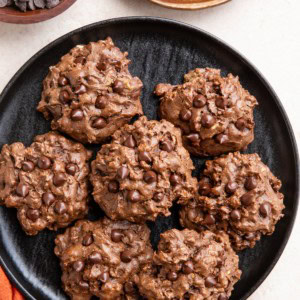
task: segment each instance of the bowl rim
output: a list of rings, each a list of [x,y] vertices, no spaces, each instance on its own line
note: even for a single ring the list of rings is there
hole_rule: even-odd
[[[211,8],[217,6],[222,5],[232,0],[207,0],[191,3],[177,3],[161,0],[150,0],[150,2],[161,6],[166,8],[180,10],[197,10]]]
[[[277,254],[272,263],[256,283],[245,295],[245,300],[260,286],[274,268],[282,254],[289,240],[292,231],[294,227],[298,209],[300,188],[300,166],[298,149],[294,133],[291,124],[283,106],[278,96],[275,91],[259,70],[243,55],[238,52],[234,47],[232,47],[221,39],[206,31],[195,26],[179,21],[167,18],[147,16],[132,16],[128,17],[124,17],[108,19],[83,26],[63,35],[55,40],[51,42],[40,50],[34,55],[18,70],[5,87],[0,95],[0,104],[11,87],[19,78],[27,67],[34,63],[37,58],[53,47],[56,46],[66,39],[75,34],[95,28],[103,26],[136,22],[142,22],[168,24],[176,26],[184,29],[188,29],[202,34],[220,44],[228,51],[247,63],[248,67],[256,74],[263,84],[273,97],[283,117],[291,141],[293,154],[295,163],[295,175],[296,187],[294,199],[295,199],[293,213],[290,219],[290,225],[286,232],[285,236]],[[19,290],[26,298],[33,300],[37,300],[19,281],[10,269],[9,265],[0,254],[0,263],[9,279]]]

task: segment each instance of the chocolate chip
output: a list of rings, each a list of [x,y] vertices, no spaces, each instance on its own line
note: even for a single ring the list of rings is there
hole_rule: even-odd
[[[69,163],[65,168],[66,172],[70,175],[74,176],[76,174],[77,170],[77,168],[78,168],[76,164],[72,163]]]
[[[192,222],[195,220],[198,215],[196,210],[194,209],[189,209],[188,212],[188,219]]]
[[[113,91],[116,93],[122,93],[125,88],[124,85],[123,81],[117,79],[114,83],[113,86]]]
[[[79,281],[79,287],[83,289],[84,290],[90,289],[89,288],[89,284],[87,282],[83,281]]]
[[[245,236],[246,239],[251,241],[255,239],[256,236],[255,235],[253,232],[249,232],[251,233],[247,233]]]
[[[26,214],[27,218],[34,222],[36,222],[40,216],[40,214],[39,210],[35,209],[28,209]]]
[[[121,242],[124,235],[123,235],[122,231],[117,229],[113,229],[111,232],[111,240],[116,243],[117,243]]]
[[[92,234],[89,233],[87,234],[83,237],[82,244],[83,246],[87,246],[91,245],[94,241]]]
[[[60,201],[56,203],[54,209],[56,213],[60,214],[60,215],[65,213],[67,212],[67,208],[65,203],[61,201]]]
[[[80,95],[86,93],[87,90],[85,85],[81,84],[79,85],[77,85],[74,90],[74,93],[78,95]]]
[[[180,119],[185,122],[190,120],[192,116],[192,112],[190,110],[183,108],[185,109],[181,110],[180,115]]]
[[[102,96],[98,96],[95,103],[96,108],[103,109],[106,107],[107,103],[107,101],[106,97]]]
[[[157,181],[157,176],[155,172],[151,171],[147,171],[146,174],[145,172],[143,178],[145,182],[149,184],[153,183]]]
[[[30,172],[34,170],[35,166],[33,162],[29,161],[24,161],[26,162],[23,162],[22,166],[22,170],[26,172]]]
[[[45,4],[45,0],[34,0],[34,3],[36,7],[44,9],[42,8],[45,8],[46,2]]]
[[[136,291],[134,283],[130,282],[126,282],[124,285],[124,289],[127,294],[132,294]]]
[[[62,90],[60,93],[59,98],[61,102],[61,103],[65,104],[69,102],[71,99],[70,95],[66,90]]]
[[[230,215],[231,219],[234,221],[239,221],[241,219],[241,215],[239,211],[239,210],[236,209],[232,211]]]
[[[217,143],[222,144],[220,145],[227,143],[229,140],[228,136],[225,134],[218,134],[215,139],[216,139]]]
[[[100,281],[104,283],[108,281],[109,277],[109,276],[108,272],[103,272],[99,277]]]
[[[205,286],[209,288],[214,287],[216,285],[216,281],[212,276],[208,276],[205,281]]]
[[[168,272],[167,277],[169,281],[176,281],[178,277],[177,273],[175,272]]]
[[[223,293],[219,295],[218,300],[228,300],[228,298],[226,294]]]
[[[45,156],[43,156],[39,158],[37,163],[39,168],[45,170],[49,168],[50,168],[51,164],[51,160],[47,157]]]
[[[79,272],[83,271],[85,265],[83,261],[81,260],[79,260],[77,261],[72,264],[72,268],[73,268],[75,272]]]
[[[109,192],[113,193],[117,193],[119,190],[119,183],[116,181],[112,181],[108,184],[108,188]]]
[[[178,185],[181,181],[181,180],[180,176],[176,174],[172,174],[169,179],[172,186],[174,186]]]
[[[239,118],[241,119],[238,119],[235,123],[236,128],[240,130],[241,131],[243,131],[245,129],[246,125],[246,120],[243,118]]]
[[[204,217],[203,224],[206,225],[214,225],[215,223],[215,217],[213,215],[209,214],[208,214]]]
[[[117,177],[122,180],[123,180],[128,177],[129,173],[129,171],[127,167],[125,166],[120,167],[117,171]]]
[[[152,159],[149,153],[145,151],[141,151],[143,152],[139,152],[138,156],[140,161],[145,161],[147,163],[151,163],[152,161]]]
[[[53,8],[59,4],[61,0],[47,0],[46,4],[46,8],[50,9]]]
[[[61,75],[58,79],[58,84],[61,86],[66,86],[68,83],[68,79],[66,77],[62,76]]]
[[[225,108],[227,104],[227,100],[222,97],[218,97],[215,101],[216,106],[219,108],[223,109]]]
[[[153,197],[153,199],[157,202],[159,202],[163,199],[164,195],[164,194],[160,192],[156,192]]]
[[[247,178],[245,182],[245,187],[247,190],[251,190],[255,189],[257,185],[257,181],[255,177],[253,176],[251,176]]]
[[[204,196],[206,196],[210,194],[211,190],[212,187],[207,178],[204,178],[199,181],[199,193]]]
[[[136,146],[136,142],[133,136],[134,135],[129,135],[126,139],[124,143],[125,146],[131,148],[135,148]]]
[[[202,116],[201,121],[202,126],[206,128],[211,128],[216,122],[215,118],[209,114],[208,113],[204,113]]]
[[[164,141],[160,142],[159,146],[161,150],[168,152],[169,152],[173,151],[174,147],[173,144],[169,141]]]
[[[253,203],[254,199],[254,193],[250,191],[250,192],[245,193],[241,198],[241,203],[245,206],[249,206]]]
[[[82,110],[80,109],[73,109],[71,112],[71,119],[74,121],[81,121],[83,119],[84,115]]]
[[[192,273],[194,270],[193,263],[190,261],[189,261],[184,264],[182,269],[184,274],[188,274],[187,275]]]
[[[93,252],[89,255],[88,259],[91,264],[100,264],[102,261],[102,257],[100,253],[95,251]]]
[[[8,5],[8,0],[0,0],[0,8],[2,8]]]
[[[226,193],[230,194],[230,195],[234,194],[238,187],[237,183],[235,182],[230,181],[226,184],[225,189]]]
[[[74,63],[78,64],[82,64],[82,65],[86,63],[86,58],[83,56],[77,56],[79,57],[75,58]]]
[[[105,119],[101,117],[98,118],[94,120],[93,119],[92,126],[92,127],[98,129],[102,129],[106,127],[107,123]]]
[[[125,263],[129,263],[132,259],[132,258],[131,254],[129,250],[123,250],[125,251],[121,252],[120,257],[121,261]]]
[[[262,217],[266,218],[271,212],[271,208],[272,210],[270,203],[266,202],[264,203],[260,206],[259,211]]]
[[[50,192],[45,192],[47,193],[44,193],[42,197],[43,203],[47,206],[49,206],[55,202],[55,198],[54,194]]]
[[[202,95],[196,95],[193,101],[193,106],[197,108],[201,108],[205,106],[206,102],[206,98]]]
[[[26,197],[29,193],[29,187],[26,185],[22,183],[19,183],[16,189],[16,192],[18,196],[22,197]]]
[[[55,120],[59,119],[62,115],[62,109],[61,105],[50,105],[52,106],[48,106],[47,109],[51,114],[52,116]]]
[[[140,194],[139,192],[135,190],[130,190],[132,191],[129,191],[127,195],[127,199],[132,202],[139,202],[140,200]]]
[[[199,142],[200,138],[199,134],[197,133],[192,133],[186,136],[186,138],[190,141],[188,142],[195,143]]]
[[[63,173],[56,173],[53,178],[53,184],[58,187],[63,186],[67,179],[65,174]]]

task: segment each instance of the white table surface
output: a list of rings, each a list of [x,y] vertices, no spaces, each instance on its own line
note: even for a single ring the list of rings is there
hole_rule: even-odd
[[[287,112],[295,132],[298,143],[300,145],[300,35],[300,0],[233,0],[225,5],[201,11],[192,12],[171,10],[159,7],[144,0],[78,0],[71,8],[61,15],[53,19],[43,23],[32,25],[16,25],[0,23],[0,90],[1,92],[9,80],[20,67],[35,53],[50,42],[64,34],[81,26],[105,19],[126,16],[157,16],[175,19],[195,25],[219,37],[234,47],[250,60],[267,78],[279,96]],[[254,300],[295,300],[300,299],[300,269],[298,260],[300,251],[300,218],[298,218],[291,237],[285,250],[279,261],[269,276],[258,289],[249,299]]]

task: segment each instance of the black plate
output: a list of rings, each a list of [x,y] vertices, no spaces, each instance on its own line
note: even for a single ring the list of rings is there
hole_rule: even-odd
[[[239,76],[242,83],[258,100],[260,105],[255,111],[255,140],[248,149],[249,153],[257,152],[274,173],[283,181],[282,191],[285,196],[285,216],[276,227],[276,231],[271,237],[265,237],[251,250],[246,250],[240,253],[240,266],[243,272],[242,278],[237,284],[231,299],[236,300],[246,299],[262,282],[273,268],[283,251],[291,232],[297,210],[299,187],[299,172],[297,148],[290,124],[277,96],[261,74],[242,56],[218,39],[194,27],[174,21],[156,18],[135,17],[110,20],[83,27],[60,38],[43,49],[32,58],[20,69],[7,86],[0,97],[0,147],[7,143],[21,141],[27,145],[31,143],[35,135],[47,132],[50,128],[49,123],[35,110],[41,94],[42,82],[48,71],[49,66],[57,63],[60,57],[77,44],[86,43],[111,36],[117,45],[124,51],[128,51],[132,62],[130,69],[133,74],[140,77],[144,84],[144,88],[142,100],[144,111],[148,118],[155,120],[158,100],[152,93],[156,84],[162,82],[181,83],[185,72],[197,67],[210,67],[221,68],[224,74],[231,72]],[[60,287],[60,273],[59,263],[53,252],[55,233],[47,230],[34,237],[29,237],[24,234],[18,223],[15,210],[0,207],[0,260],[10,278],[29,299],[67,299]],[[174,205],[172,217],[159,219],[155,224],[150,224],[152,231],[152,242],[155,247],[159,238],[159,233],[173,227],[178,227],[178,208]],[[93,203],[89,219],[95,219],[104,214]],[[193,159],[197,167],[195,175],[200,173],[204,160]],[[92,147],[95,151],[98,147]]]

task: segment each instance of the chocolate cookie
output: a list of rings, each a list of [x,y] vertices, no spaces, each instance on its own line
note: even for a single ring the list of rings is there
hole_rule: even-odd
[[[192,197],[197,188],[197,180],[190,175],[194,167],[188,153],[182,145],[180,130],[175,128],[172,124],[166,121],[148,121],[146,117],[142,117],[132,125],[126,125],[120,130],[114,133],[111,144],[103,145],[96,158],[92,163],[92,172],[90,179],[94,187],[93,195],[95,200],[109,217],[113,219],[126,219],[133,222],[143,222],[147,220],[154,221],[158,215],[170,215],[169,209],[177,198],[180,203],[185,203]]]
[[[153,263],[145,266],[136,280],[140,293],[150,300],[159,300],[176,299],[180,300],[189,299],[194,300],[198,299],[209,300],[225,300],[229,299],[234,285],[240,278],[241,272],[238,268],[238,257],[232,249],[227,235],[222,232],[216,234],[209,231],[204,231],[199,234],[195,231],[186,229],[182,231],[176,229],[172,229],[162,234],[158,247],[158,251],[154,254]]]
[[[152,251],[149,239],[150,232],[146,225],[139,225],[130,223],[126,221],[112,221],[106,218],[96,222],[84,221],[79,221],[72,227],[67,229],[65,233],[56,237],[55,244],[55,254],[59,257],[61,267],[63,272],[62,281],[64,289],[72,299],[89,300],[93,295],[98,297],[102,300],[125,299],[138,299],[138,294],[137,289],[133,281],[141,267],[152,260]]]
[[[274,232],[276,223],[283,216],[282,211],[284,209],[283,200],[283,195],[278,191],[281,187],[281,181],[274,176],[266,165],[262,163],[260,157],[256,154],[241,154],[237,152],[206,162],[206,167],[199,182],[199,195],[189,202],[187,206],[183,207],[180,213],[182,226],[201,231],[206,229],[215,230],[224,230],[229,234],[233,247],[237,250],[241,250],[247,247],[254,247],[256,241],[260,239],[262,235],[269,235]]]
[[[47,227],[52,230],[57,230],[58,228],[65,227],[74,220],[84,217],[88,209],[87,204],[88,190],[87,186],[88,182],[89,167],[87,163],[91,156],[91,152],[86,150],[81,144],[73,142],[54,132],[50,132],[36,137],[33,144],[27,148],[21,143],[15,143],[11,145],[4,145],[0,155],[0,205],[17,208],[18,212],[18,218],[25,232],[29,235],[34,235]]]
[[[253,109],[257,104],[255,97],[251,96],[247,90],[243,89],[238,78],[230,74],[225,77],[221,77],[220,70],[207,68],[205,69],[195,69],[184,76],[185,83],[181,85],[159,84],[155,91],[156,95],[161,96],[159,113],[161,117],[167,120],[182,129],[184,146],[193,154],[201,156],[218,155],[223,153],[245,149],[249,143],[253,142],[254,133]]]
[[[37,109],[44,114],[46,119],[52,119],[51,125],[53,130],[59,130],[68,134],[75,139],[84,143],[98,143],[102,142],[112,135],[119,128],[130,121],[133,116],[143,114],[140,98],[142,83],[137,77],[132,77],[128,69],[128,66],[130,62],[127,58],[127,52],[122,53],[119,48],[115,47],[110,37],[105,40],[96,42],[92,42],[85,46],[81,45],[75,47],[69,53],[62,57],[60,62],[55,66],[50,67],[50,71],[43,84],[43,90],[42,97]]]

